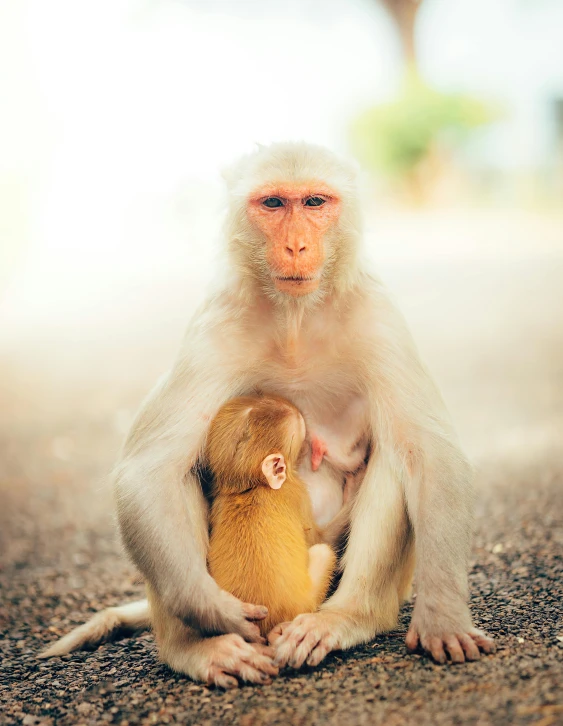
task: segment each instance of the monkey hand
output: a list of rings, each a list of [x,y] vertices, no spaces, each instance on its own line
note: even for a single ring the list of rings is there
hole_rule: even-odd
[[[415,606],[409,630],[406,637],[406,646],[411,653],[419,646],[430,655],[438,664],[446,664],[448,653],[452,663],[460,663],[479,659],[481,650],[487,654],[495,652],[495,642],[481,631],[472,626],[469,610],[465,604],[459,608],[460,612],[453,617],[451,613],[438,614],[435,608],[429,609],[421,600]]]
[[[305,663],[310,666],[317,666],[330,651],[346,647],[344,640],[344,627],[348,626],[346,620],[341,614],[325,611],[313,613],[301,614],[292,621],[283,623],[275,627],[268,635],[268,640],[275,650],[274,664],[281,667],[288,665],[294,668],[299,668]]]
[[[266,607],[242,602],[228,592],[221,590],[218,599],[215,603],[215,607],[199,613],[197,628],[205,635],[215,635],[223,633],[237,634],[250,643],[266,644],[265,640],[260,634],[260,630],[256,622],[262,620],[267,617],[268,611]]]

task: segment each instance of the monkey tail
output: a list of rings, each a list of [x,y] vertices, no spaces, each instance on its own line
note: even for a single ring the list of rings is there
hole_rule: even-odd
[[[151,623],[148,601],[146,599],[116,607],[110,607],[96,614],[86,623],[74,629],[38,655],[40,659],[64,655],[83,648],[96,646],[111,639],[120,631],[130,632],[148,629]]]

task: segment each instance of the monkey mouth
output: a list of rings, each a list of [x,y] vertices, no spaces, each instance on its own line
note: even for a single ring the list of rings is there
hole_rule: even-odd
[[[277,276],[273,277],[276,288],[281,292],[289,295],[293,297],[298,297],[306,295],[316,290],[319,284],[319,278],[315,276],[304,276],[295,275],[291,276]]]

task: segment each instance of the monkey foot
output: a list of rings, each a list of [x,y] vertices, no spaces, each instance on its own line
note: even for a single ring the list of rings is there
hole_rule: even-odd
[[[273,660],[274,652],[272,648],[264,645],[248,643],[236,634],[229,634],[209,639],[206,644],[208,648],[212,641],[213,643],[206,679],[208,684],[227,689],[238,687],[239,680],[260,684],[270,684],[273,676],[278,675],[278,669]]]
[[[446,664],[448,654],[452,663],[461,663],[480,659],[480,650],[487,654],[495,652],[495,646],[494,641],[481,631],[472,627],[463,632],[435,635],[421,634],[416,626],[411,626],[406,637],[406,644],[409,651],[414,652],[420,644],[422,649],[429,653],[438,664]]]
[[[288,665],[294,668],[300,668],[305,662],[310,666],[316,666],[323,660],[328,653],[341,647],[336,620],[337,616],[327,613],[318,612],[297,616],[293,621],[280,624],[273,629],[268,636],[268,640],[275,649],[274,663],[281,667]]]

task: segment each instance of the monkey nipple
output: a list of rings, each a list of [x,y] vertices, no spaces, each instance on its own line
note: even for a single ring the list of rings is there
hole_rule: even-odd
[[[311,439],[311,465],[313,471],[317,471],[321,464],[324,457],[328,452],[327,446],[325,442],[318,437],[314,436]]]

